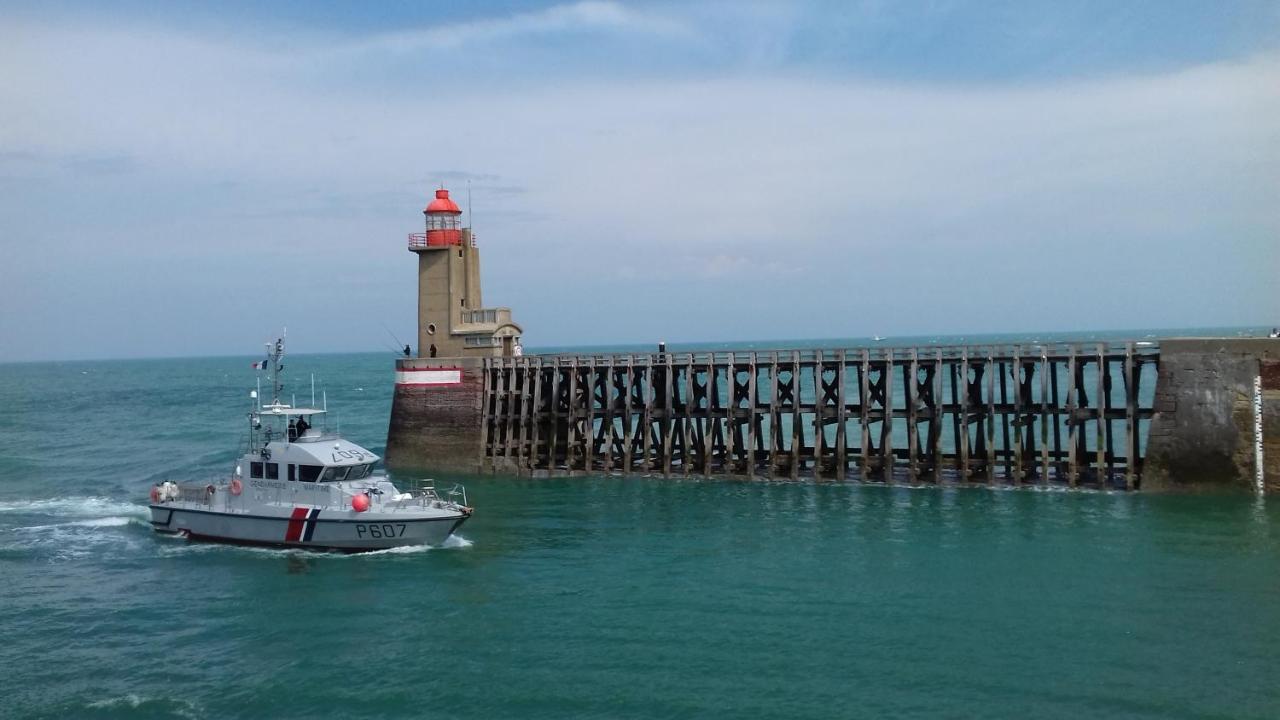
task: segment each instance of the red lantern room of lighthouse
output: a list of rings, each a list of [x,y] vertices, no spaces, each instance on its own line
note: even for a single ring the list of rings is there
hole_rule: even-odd
[[[449,197],[449,190],[441,188],[435,191],[435,197],[424,210],[426,225],[426,231],[423,235],[410,237],[426,246],[434,247],[447,246],[459,246],[463,244],[463,234],[461,228],[461,211],[457,204]]]

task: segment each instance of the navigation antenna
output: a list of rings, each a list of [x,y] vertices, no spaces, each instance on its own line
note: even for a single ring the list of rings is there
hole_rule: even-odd
[[[471,243],[474,248],[475,245],[475,237],[474,218],[472,208],[471,179],[467,178],[467,218],[471,232]]]
[[[283,337],[276,339],[273,347],[272,343],[267,343],[266,345],[268,352],[268,361],[270,364],[270,371],[273,395],[271,405],[278,405],[281,391],[283,387],[280,381],[280,374],[283,368],[280,361],[284,354],[284,346]]]

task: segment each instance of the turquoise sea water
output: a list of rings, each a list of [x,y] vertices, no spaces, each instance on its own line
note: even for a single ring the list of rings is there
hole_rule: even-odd
[[[198,544],[153,535],[145,521],[145,492],[154,481],[222,476],[232,465],[254,376],[247,358],[0,364],[0,718],[731,717],[1275,718],[1280,710],[1280,505],[1246,496],[1174,496],[606,478],[527,480],[503,477],[465,478],[476,514],[449,548],[343,557]],[[295,356],[285,362],[301,401],[314,371],[348,438],[382,452],[392,389],[390,354]]]

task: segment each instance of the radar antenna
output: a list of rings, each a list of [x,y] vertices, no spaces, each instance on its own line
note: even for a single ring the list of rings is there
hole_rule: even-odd
[[[281,374],[284,367],[281,361],[285,353],[283,336],[272,343],[266,343],[268,357],[267,361],[272,385],[272,394],[271,405],[280,405],[280,397],[283,387],[281,380]]]

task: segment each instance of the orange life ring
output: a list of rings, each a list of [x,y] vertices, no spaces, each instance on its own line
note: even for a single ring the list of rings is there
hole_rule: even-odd
[[[237,496],[241,494],[242,490],[242,481],[238,478],[232,478],[229,489],[231,494]]]

